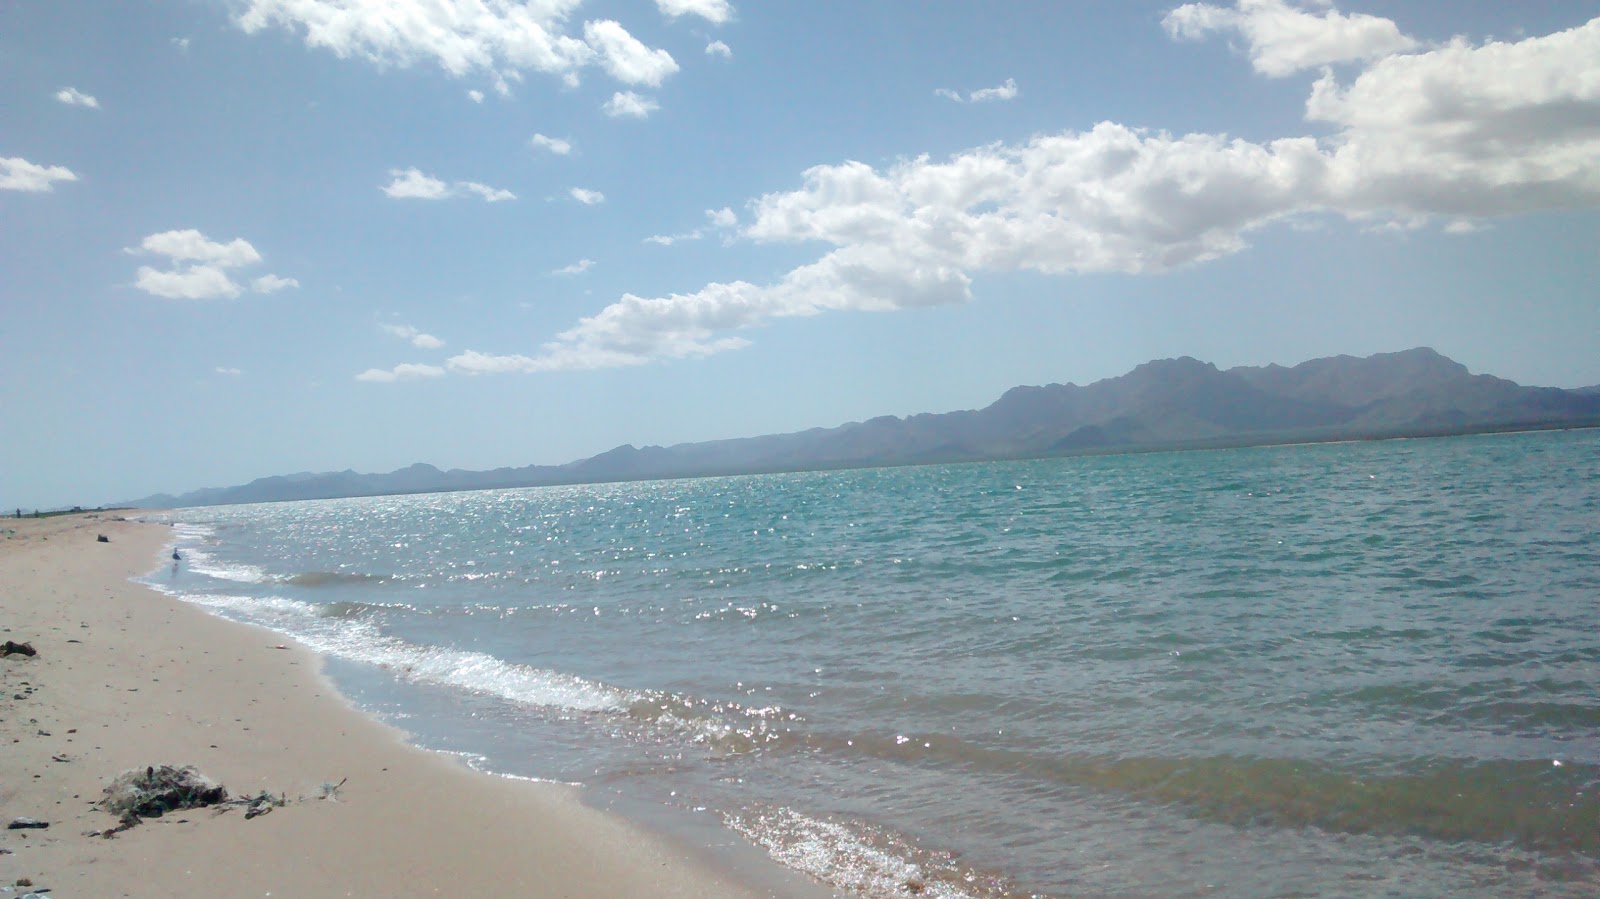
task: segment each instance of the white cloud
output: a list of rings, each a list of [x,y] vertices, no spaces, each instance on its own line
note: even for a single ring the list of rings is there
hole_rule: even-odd
[[[251,284],[252,290],[257,293],[266,294],[291,287],[298,288],[300,285],[297,279],[291,278],[284,278],[269,273],[253,280]]]
[[[146,252],[167,256],[174,262],[194,262],[215,265],[224,268],[241,266],[260,262],[262,258],[256,249],[247,241],[237,238],[225,244],[211,240],[195,228],[163,232],[146,236],[141,243],[141,249]]]
[[[657,5],[662,13],[674,19],[686,15],[697,15],[715,24],[723,24],[732,18],[733,9],[727,0],[656,0]]]
[[[342,58],[359,57],[380,65],[406,66],[429,60],[454,77],[482,71],[497,79],[496,90],[501,90],[506,80],[527,70],[559,76],[571,73],[593,62],[595,54],[586,42],[566,33],[567,17],[581,4],[581,0],[542,0],[528,3],[503,0],[251,0],[235,22],[248,34],[275,27],[302,34],[307,46],[326,49]]]
[[[732,51],[728,44],[720,40],[716,40],[707,44],[705,50],[706,56],[719,57],[726,59],[731,59],[733,55]]]
[[[444,341],[430,334],[424,333],[411,325],[380,324],[380,329],[392,335],[408,341],[412,346],[422,349],[437,349],[444,346]]]
[[[585,205],[596,205],[605,202],[605,195],[598,191],[577,187],[570,188],[569,194],[577,201]]]
[[[179,53],[187,53],[190,46],[190,39],[187,37],[175,37],[170,39],[171,44],[178,49]]]
[[[197,300],[238,297],[243,289],[226,270],[258,264],[262,261],[261,255],[248,241],[238,238],[225,243],[211,240],[198,230],[184,229],[157,233],[145,237],[138,248],[125,251],[132,254],[148,253],[167,257],[171,268],[165,271],[149,266],[138,267],[134,286],[152,295],[165,298]],[[256,293],[268,293],[288,287],[299,287],[298,280],[267,274],[254,279],[251,286]]]
[[[550,137],[536,132],[529,142],[533,147],[547,150],[553,154],[565,156],[571,153],[573,147],[569,140]]]
[[[514,199],[516,195],[510,191],[491,187],[477,182],[467,181],[457,181],[452,185],[413,168],[390,170],[392,182],[380,189],[390,198],[441,200],[473,193],[490,203]]]
[[[82,93],[75,88],[69,86],[57,92],[54,96],[59,102],[69,105],[83,106],[90,108],[99,108],[99,101],[93,96]]]
[[[646,118],[653,112],[659,109],[659,104],[652,99],[630,91],[614,93],[611,99],[602,105],[602,110],[610,117]]]
[[[959,92],[945,88],[934,89],[934,95],[960,103],[965,102],[975,103],[1001,101],[1008,101],[1015,98],[1018,94],[1018,88],[1014,79],[1009,78],[1002,84],[995,87],[974,90],[964,97]]]
[[[1334,215],[1378,228],[1413,228],[1441,219],[1452,232],[1493,216],[1600,205],[1600,17],[1580,26],[1544,37],[1475,46],[1460,40],[1426,52],[1384,57],[1344,84],[1326,73],[1311,90],[1306,119],[1332,128],[1331,134],[1254,142],[1216,134],[1175,135],[1104,122],[1087,131],[1040,135],[1020,144],[991,144],[938,160],[923,156],[882,168],[851,162],[809,168],[799,189],[758,197],[743,236],[757,241],[826,244],[824,255],[767,284],[711,283],[691,293],[646,298],[628,294],[549,341],[534,356],[463,353],[448,361],[451,370],[475,373],[595,368],[702,356],[747,345],[739,332],[781,318],[841,310],[894,310],[967,301],[975,277],[990,272],[1147,274],[1203,262],[1244,250],[1252,230]]]
[[[47,192],[53,190],[53,184],[58,181],[77,181],[79,176],[63,166],[41,166],[20,158],[0,158],[0,190],[13,190],[29,192]]]
[[[396,169],[389,171],[394,181],[380,189],[390,198],[444,199],[452,195],[449,185],[445,182],[424,174],[414,167],[404,170]]]
[[[998,86],[976,90],[969,94],[968,99],[972,103],[999,101],[1008,101],[1015,98],[1018,93],[1018,88],[1014,79],[1008,78],[1004,83]]]
[[[583,273],[593,267],[595,261],[588,258],[584,258],[573,263],[553,271],[552,275],[574,275]]]
[[[242,375],[242,370],[235,367],[223,367],[219,366],[214,369],[215,373],[227,376],[236,377]]]
[[[459,181],[456,186],[461,190],[478,195],[486,201],[491,203],[516,199],[516,195],[508,190],[494,188],[480,183],[468,181]]]
[[[469,89],[466,93],[467,95],[474,103],[481,104],[485,97],[482,91],[474,89]]]
[[[446,373],[443,367],[425,364],[403,363],[388,369],[371,368],[356,375],[355,379],[359,381],[384,383],[440,377]]]
[[[1318,15],[1285,0],[1237,0],[1235,7],[1226,8],[1204,3],[1189,3],[1170,11],[1162,24],[1172,38],[1197,41],[1217,32],[1237,32],[1246,39],[1253,67],[1261,73],[1275,78],[1330,64],[1367,61],[1414,49],[1418,42],[1403,34],[1392,20],[1366,14],[1344,14],[1330,7]],[[1328,6],[1327,0],[1310,0],[1310,6]]]
[[[727,230],[735,227],[738,222],[737,215],[728,207],[714,210],[705,210],[708,225],[683,233],[674,235],[655,235],[645,238],[644,242],[657,244],[663,246],[670,246],[677,242],[697,240],[705,236],[708,230]]]
[[[628,84],[639,84],[658,87],[664,79],[678,71],[679,67],[667,51],[659,49],[651,49],[635,38],[618,22],[611,20],[599,20],[585,23],[584,30],[586,40],[600,55],[602,65],[613,78]]]
[[[200,300],[237,297],[241,291],[240,286],[231,279],[223,269],[215,265],[194,265],[170,271],[161,271],[148,266],[141,266],[137,271],[135,286],[146,293],[163,298]]]

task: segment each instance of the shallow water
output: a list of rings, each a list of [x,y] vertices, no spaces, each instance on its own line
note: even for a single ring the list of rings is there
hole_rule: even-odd
[[[1594,895],[1600,881],[1600,432],[1589,431],[706,479],[207,508],[171,513],[186,563],[150,575],[152,585],[231,616],[274,627],[324,652],[342,689],[428,746],[473,754],[489,770],[587,784],[592,793],[704,810],[788,864],[862,895]]]

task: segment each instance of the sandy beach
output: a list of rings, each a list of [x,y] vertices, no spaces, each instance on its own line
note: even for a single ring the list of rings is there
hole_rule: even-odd
[[[456,760],[407,745],[402,734],[352,708],[320,674],[317,656],[269,632],[226,621],[128,581],[154,567],[170,532],[164,526],[118,520],[111,514],[0,521],[0,556],[0,639],[31,644],[38,654],[0,657],[0,821],[31,817],[49,828],[0,830],[0,883],[20,894],[47,887],[51,896],[745,896],[827,894],[779,868],[757,887],[715,868],[698,850],[674,845],[626,820],[586,807],[570,787],[508,780],[472,771]],[[193,765],[238,796],[268,792],[287,797],[287,804],[247,821],[243,807],[190,809],[151,819],[108,838],[89,834],[117,826],[117,818],[95,806],[108,782],[124,770],[164,764]],[[322,798],[323,784],[343,782],[333,798]]]

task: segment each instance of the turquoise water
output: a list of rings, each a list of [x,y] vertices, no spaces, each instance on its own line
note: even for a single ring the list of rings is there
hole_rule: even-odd
[[[187,562],[149,577],[152,585],[230,616],[280,629],[327,655],[330,671],[350,696],[431,747],[466,753],[490,771],[586,784],[591,794],[680,808],[722,822],[782,861],[852,893],[869,896],[1154,895],[1593,895],[1600,887],[1600,432],[1587,431],[707,479],[208,508],[171,513]]]

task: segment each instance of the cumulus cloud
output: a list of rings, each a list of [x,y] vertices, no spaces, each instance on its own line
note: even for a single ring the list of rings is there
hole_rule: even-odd
[[[960,103],[965,102],[975,103],[1005,101],[1013,100],[1018,94],[1018,88],[1014,78],[1009,78],[1002,84],[994,87],[975,90],[970,92],[965,97],[957,91],[945,88],[934,89],[934,95]]]
[[[586,40],[600,55],[602,65],[613,78],[628,84],[639,84],[658,87],[665,78],[678,71],[678,65],[667,51],[649,48],[635,38],[618,22],[611,19],[587,22],[583,28]]]
[[[380,189],[389,197],[399,199],[416,199],[439,200],[474,194],[491,203],[513,199],[517,196],[510,191],[491,187],[477,182],[467,181],[456,181],[453,185],[428,175],[413,167],[406,169],[390,169],[392,182]]]
[[[1367,61],[1414,49],[1418,42],[1403,34],[1393,20],[1366,14],[1345,14],[1332,7],[1316,13],[1286,0],[1238,0],[1232,8],[1203,3],[1187,3],[1171,11],[1163,20],[1163,26],[1174,39],[1199,40],[1218,32],[1237,33],[1245,39],[1253,67],[1262,74],[1278,78],[1302,70],[1331,64]],[[1326,1],[1311,0],[1310,7],[1327,6]]]
[[[614,118],[646,118],[653,112],[659,109],[659,104],[652,99],[630,91],[617,92],[601,107],[605,114]]]
[[[12,190],[28,192],[50,192],[55,182],[62,181],[68,182],[78,180],[78,176],[70,170],[62,166],[41,166],[20,158],[0,158],[0,190]]]
[[[747,345],[742,332],[778,319],[844,310],[883,311],[965,302],[983,273],[1029,271],[1047,274],[1160,272],[1241,252],[1252,232],[1271,225],[1338,216],[1375,228],[1413,228],[1438,222],[1453,233],[1499,215],[1600,205],[1600,17],[1583,25],[1546,36],[1476,45],[1461,40],[1424,52],[1385,56],[1344,82],[1325,72],[1312,87],[1305,116],[1325,134],[1252,141],[1211,133],[1174,134],[1104,121],[1089,130],[1040,135],[1019,144],[990,144],[940,159],[923,156],[880,168],[854,161],[810,168],[796,189],[759,197],[740,235],[758,242],[822,245],[821,256],[768,283],[717,282],[688,293],[649,297],[628,294],[551,339],[533,355],[462,352],[446,362],[451,371],[476,374],[597,368],[703,356]]]
[[[485,97],[482,91],[474,89],[470,89],[466,92],[467,95],[474,103],[481,104]]]
[[[300,285],[297,279],[280,277],[269,273],[253,280],[251,284],[252,290],[257,293],[266,294],[293,287],[297,289]]]
[[[262,258],[256,249],[247,241],[237,238],[227,243],[212,241],[196,229],[184,229],[153,234],[144,238],[140,248],[146,252],[168,256],[175,262],[196,262],[216,265],[223,268],[241,266],[260,262]]]
[[[707,44],[705,50],[706,56],[719,57],[725,59],[731,59],[733,55],[732,51],[728,44],[720,40],[716,40]]]
[[[239,237],[226,243],[211,240],[195,228],[155,233],[144,238],[139,247],[126,250],[131,254],[153,254],[167,257],[170,268],[162,270],[147,265],[138,268],[134,287],[162,298],[199,300],[237,297],[244,291],[227,270],[259,264],[262,260],[261,254],[248,242]],[[300,286],[295,279],[266,274],[252,281],[252,289],[259,293],[270,293],[284,288]]]
[[[303,36],[306,46],[328,50],[341,58],[362,58],[381,66],[407,66],[430,61],[451,76],[486,75],[503,96],[525,71],[549,74],[572,86],[583,68],[597,64],[623,83],[655,85],[678,69],[667,52],[644,47],[619,23],[607,19],[583,23],[580,38],[569,20],[583,0],[349,0],[249,0],[235,22],[247,34],[278,28]],[[690,12],[715,14],[718,0],[672,0]]]
[[[727,0],[656,0],[657,5],[662,13],[674,19],[686,15],[694,15],[699,16],[715,24],[723,24],[732,18],[733,9]]]
[[[573,146],[568,140],[550,137],[536,132],[529,142],[533,147],[546,150],[553,154],[565,156],[571,153]]]
[[[602,192],[578,187],[574,187],[569,190],[569,194],[576,200],[585,205],[596,205],[605,202],[605,196]]]
[[[390,324],[380,324],[380,329],[384,332],[408,341],[412,346],[422,349],[436,349],[444,346],[444,341],[430,334],[425,333],[410,325]]]
[[[70,86],[62,89],[54,95],[57,100],[63,104],[95,108],[99,108],[99,102],[95,97],[81,92]]]
[[[356,375],[355,379],[359,381],[383,383],[439,377],[445,375],[445,369],[439,366],[413,363],[403,363],[388,369],[370,368]]]
[[[594,266],[595,261],[588,258],[583,258],[573,263],[553,271],[553,275],[563,276],[580,274],[585,272]]]
[[[168,271],[161,271],[148,266],[142,266],[137,270],[135,284],[137,288],[155,296],[172,299],[192,299],[197,300],[238,297],[242,289],[220,267],[213,265],[195,265]]]

